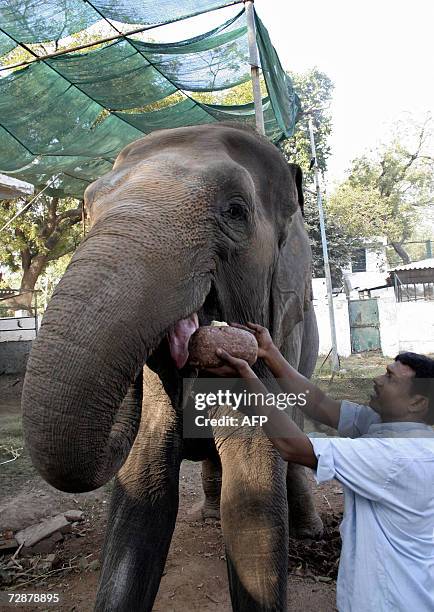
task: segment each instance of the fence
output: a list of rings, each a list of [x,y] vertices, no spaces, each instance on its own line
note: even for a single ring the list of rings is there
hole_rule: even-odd
[[[19,304],[19,298],[26,293],[17,289],[0,289],[0,374],[19,374],[24,373],[32,342],[36,336],[39,326],[38,291],[31,291],[32,295],[30,306],[25,308]]]

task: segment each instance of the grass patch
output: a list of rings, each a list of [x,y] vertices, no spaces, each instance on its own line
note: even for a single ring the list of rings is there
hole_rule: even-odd
[[[15,414],[13,413],[1,416],[0,433],[0,463],[2,463],[0,470],[0,489],[4,491],[14,491],[18,492],[22,484],[27,480],[33,479],[36,475],[36,471],[32,464],[29,456],[27,452],[23,447],[23,438],[21,412]]]
[[[332,377],[330,356],[326,361],[324,356],[319,356],[312,379],[325,393],[338,400],[348,399],[357,403],[367,404],[373,389],[373,378],[384,373],[387,365],[391,362],[391,358],[386,357],[375,351],[352,355],[346,358],[340,358],[340,371]]]

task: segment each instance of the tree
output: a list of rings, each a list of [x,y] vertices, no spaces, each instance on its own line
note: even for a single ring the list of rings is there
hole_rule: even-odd
[[[15,220],[10,226],[3,230],[0,245],[0,262],[12,272],[22,271],[20,283],[20,295],[1,304],[3,305],[27,310],[31,307],[32,293],[38,279],[46,268],[48,264],[75,250],[81,238],[82,230],[80,222],[82,218],[82,205],[80,201],[69,198],[61,199],[43,194],[34,204]],[[4,225],[19,210],[29,201],[23,197],[12,201],[0,200],[0,226]]]
[[[332,130],[330,107],[334,85],[328,76],[317,68],[313,68],[305,73],[300,74],[288,72],[302,105],[302,112],[296,125],[296,130],[293,137],[284,141],[282,149],[287,158],[299,164],[305,175],[306,182],[313,184],[313,174],[310,170],[311,152],[308,120],[311,116],[314,127],[317,158],[319,169],[323,175],[327,169],[327,160],[330,155],[330,147],[328,140]]]
[[[333,287],[340,287],[342,283],[342,268],[346,267],[351,260],[351,256],[354,250],[362,246],[360,239],[349,235],[344,226],[336,221],[331,215],[327,215],[325,210],[326,233],[328,249],[329,263]],[[305,191],[305,223],[311,245],[313,256],[313,276],[317,278],[325,276],[321,235],[320,229],[319,214],[316,196],[311,193]],[[324,205],[328,202],[324,197]]]
[[[309,128],[309,117],[311,117],[314,127],[316,151],[319,170],[323,179],[327,169],[327,161],[331,152],[328,140],[332,130],[330,107],[334,85],[327,75],[316,68],[301,74],[289,73],[296,91],[300,98],[302,106],[302,113],[296,125],[294,137],[285,140],[280,145],[283,153],[287,159],[300,165],[303,171],[305,186],[305,221],[313,253],[313,272],[316,277],[324,277],[324,268],[318,209],[314,181],[314,173],[311,167],[311,152]],[[328,250],[332,279],[335,286],[340,284],[342,275],[341,268],[350,261],[352,251],[360,244],[358,239],[353,237],[347,232],[345,224],[339,223],[329,216],[325,210]]]
[[[428,115],[423,122],[417,123],[411,120],[399,121],[396,125],[391,140],[377,150],[353,160],[348,177],[337,189],[328,201],[328,211],[336,223],[344,223],[352,237],[374,238],[380,236],[386,236],[389,242],[404,263],[410,263],[410,257],[403,244],[412,237],[422,209],[434,201],[434,157],[429,151],[431,145],[433,125],[432,120]]]

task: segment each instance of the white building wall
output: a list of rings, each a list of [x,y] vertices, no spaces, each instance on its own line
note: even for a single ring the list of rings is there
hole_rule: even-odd
[[[397,325],[399,332],[399,347],[400,351],[412,351],[426,354],[429,353],[434,354],[434,302],[430,301],[420,301],[416,302],[404,302],[396,304],[397,316]]]
[[[387,264],[386,249],[387,239],[384,237],[377,237],[376,240],[377,246],[368,246],[366,249],[366,272],[375,272],[379,273],[386,272],[387,268]]]
[[[35,321],[34,317],[23,317],[19,318],[6,318],[0,319],[0,342],[13,342],[33,340],[36,336],[35,331]],[[38,322],[38,328],[40,324],[40,319]]]
[[[434,302],[430,301],[407,302],[397,303],[394,296],[388,295],[379,297],[377,301],[379,313],[381,349],[384,356],[395,357],[400,351],[411,351],[426,354],[434,354]]]
[[[393,295],[384,297],[378,297],[377,301],[379,316],[381,352],[386,356],[395,357],[399,351],[399,328],[397,324],[397,305],[394,293]]]
[[[327,355],[331,348],[331,336],[328,301],[326,292],[325,279],[313,279],[314,308],[317,320],[319,335],[319,355]],[[350,333],[347,298],[343,293],[333,298],[337,343],[338,355],[345,357],[351,355],[351,346]]]
[[[327,291],[326,282],[325,278],[312,278],[312,291],[314,300],[327,300]]]
[[[401,351],[411,351],[426,354],[434,354],[434,301],[424,301],[396,303],[393,287],[375,291],[377,299],[379,318],[381,350],[386,357],[394,357]],[[319,354],[326,355],[331,349],[331,337],[325,279],[313,279],[313,302],[318,325],[320,343]],[[341,294],[333,298],[337,338],[338,354],[344,357],[351,355],[351,344],[348,305],[346,297]]]

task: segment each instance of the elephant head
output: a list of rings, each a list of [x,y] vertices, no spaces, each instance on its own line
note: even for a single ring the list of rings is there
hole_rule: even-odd
[[[46,480],[59,489],[71,492],[93,490],[108,481],[125,462],[139,427],[140,413],[131,403],[121,403],[130,384],[154,350],[170,352],[174,368],[186,367],[188,338],[198,326],[214,319],[243,322],[251,319],[268,327],[278,345],[282,344],[310,304],[310,249],[302,218],[301,172],[298,166],[288,164],[275,146],[249,129],[233,124],[217,124],[158,131],[127,146],[118,156],[112,171],[86,188],[85,203],[92,227],[75,253],[48,306],[29,358],[23,393],[24,436],[35,466]]]

